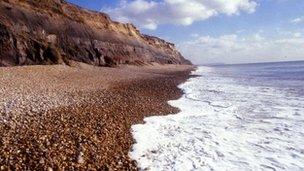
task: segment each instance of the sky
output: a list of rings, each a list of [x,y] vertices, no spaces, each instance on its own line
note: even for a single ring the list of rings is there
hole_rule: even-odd
[[[178,49],[186,58],[191,60],[194,64],[219,63],[241,63],[264,62],[304,60],[304,0],[67,0],[70,2],[89,9],[108,13],[112,19],[118,21],[126,23],[130,22],[139,28],[142,33],[157,36],[175,44]]]

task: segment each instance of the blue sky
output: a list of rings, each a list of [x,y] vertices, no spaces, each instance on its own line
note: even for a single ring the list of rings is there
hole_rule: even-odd
[[[107,12],[114,20],[118,20],[122,22],[132,22],[144,33],[161,37],[176,44],[183,55],[198,64],[203,63],[223,62],[228,63],[260,62],[273,61],[296,60],[304,60],[304,0],[206,0],[130,0],[126,1],[114,0],[68,0],[70,2],[89,9]]]

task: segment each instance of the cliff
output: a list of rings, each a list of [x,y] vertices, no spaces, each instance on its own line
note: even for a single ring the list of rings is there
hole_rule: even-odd
[[[163,64],[189,64],[190,62],[184,59],[182,55],[176,50],[174,45],[158,38],[141,34],[132,24],[124,24],[112,21],[107,14],[87,10],[61,0],[0,0],[0,66],[32,65],[35,64],[48,64],[69,63],[69,61],[77,61],[99,66],[110,66],[118,64],[141,64],[155,62]]]

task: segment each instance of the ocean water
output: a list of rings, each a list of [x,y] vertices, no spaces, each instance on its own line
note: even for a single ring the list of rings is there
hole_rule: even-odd
[[[150,117],[145,119],[145,124],[136,125],[132,126],[133,135],[136,141],[130,153],[131,158],[135,159],[142,170],[178,170],[182,171],[193,170],[225,170],[230,171],[255,170],[284,170],[297,171],[304,170],[304,62],[284,62],[280,63],[273,63],[219,66],[210,67],[202,66],[191,74],[198,76],[190,79],[185,83],[179,86],[185,93],[180,99],[168,102],[173,106],[180,108],[181,112],[175,115]]]

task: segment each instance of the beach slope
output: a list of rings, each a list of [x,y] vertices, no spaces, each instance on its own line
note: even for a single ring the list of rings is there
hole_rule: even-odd
[[[128,158],[128,153],[133,143],[132,135],[130,131],[131,125],[143,122],[143,117],[175,113],[179,110],[167,104],[167,100],[178,99],[182,92],[176,86],[186,80],[193,66],[183,65],[159,65],[138,67],[125,65],[115,68],[96,67],[81,63],[75,63],[73,67],[63,65],[41,66],[32,66],[0,68],[0,135],[0,160],[1,170],[75,170],[94,170],[98,169],[107,170],[137,170],[136,163]]]

